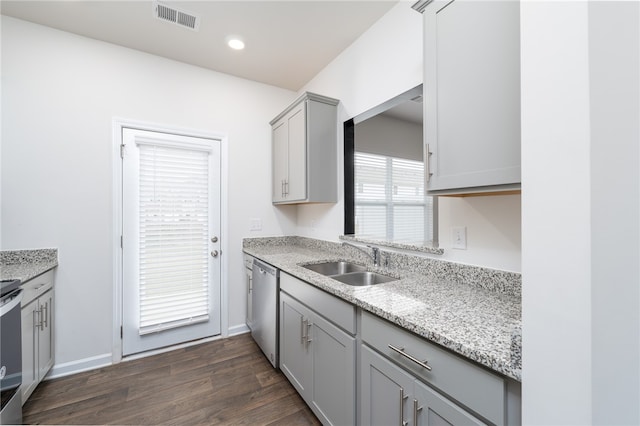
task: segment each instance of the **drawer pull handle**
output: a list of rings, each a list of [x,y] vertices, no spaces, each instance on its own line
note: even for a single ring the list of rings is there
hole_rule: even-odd
[[[421,361],[411,355],[406,353],[403,348],[399,348],[389,344],[388,347],[402,356],[417,364],[428,371],[430,371],[433,369],[428,365],[427,364],[428,360],[422,361]]]

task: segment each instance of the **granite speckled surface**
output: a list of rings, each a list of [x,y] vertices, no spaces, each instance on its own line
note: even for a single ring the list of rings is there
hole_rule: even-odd
[[[292,275],[417,334],[497,372],[517,380],[521,381],[521,319],[520,274],[475,267],[434,259],[420,258],[405,254],[382,252],[382,258],[387,267],[374,267],[370,258],[356,249],[336,243],[300,237],[247,238],[243,242],[243,252],[258,258]],[[300,265],[345,259],[367,266],[368,269],[397,277],[398,281],[366,287],[350,286],[311,271]]]
[[[0,280],[20,279],[23,283],[41,274],[58,266],[58,250],[54,248],[49,248],[45,249],[25,250],[4,250],[0,251]]]
[[[369,238],[352,235],[343,235],[338,238],[345,241],[356,242],[378,246],[401,249],[434,254],[441,255],[444,253],[444,249],[431,246],[430,242],[422,243],[414,243],[402,242],[387,240],[369,239]]]

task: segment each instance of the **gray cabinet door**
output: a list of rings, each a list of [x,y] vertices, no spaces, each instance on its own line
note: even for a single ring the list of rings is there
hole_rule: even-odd
[[[272,131],[272,196],[273,202],[279,202],[284,200],[285,194],[285,185],[288,178],[288,128],[285,117],[273,126]]]
[[[21,315],[22,319],[21,331],[22,333],[22,383],[21,387],[22,399],[22,403],[24,404],[35,388],[38,383],[37,346],[38,334],[35,327],[38,320],[38,314],[36,311],[38,308],[38,301],[36,300],[26,306],[22,307]]]
[[[355,338],[342,331],[316,313],[313,318],[313,324],[311,328],[311,340],[309,344],[312,348],[313,354],[313,388],[312,407],[323,423],[333,425],[355,425],[355,361]]]
[[[305,108],[306,102],[301,102],[272,127],[272,153],[273,177],[272,184],[273,202],[291,202],[307,199],[307,178],[306,174],[307,160],[306,156],[307,148],[306,117]]]
[[[311,395],[312,372],[311,355],[308,339],[309,328],[308,324],[310,311],[305,307],[284,293],[280,292],[280,368],[303,398],[306,400],[310,399]]]
[[[287,116],[288,126],[289,155],[288,164],[288,178],[285,187],[285,199],[288,201],[294,201],[305,200],[307,197],[307,142],[305,102],[303,102]]]
[[[361,349],[361,408],[361,424],[386,426],[395,425],[402,425],[410,420],[409,402],[413,388],[413,377],[362,344]]]
[[[413,422],[414,426],[438,426],[451,425],[455,426],[470,425],[486,425],[478,419],[422,383],[415,381],[414,394],[411,407]]]
[[[41,321],[38,333],[38,381],[43,380],[47,373],[52,368],[54,359],[53,346],[54,341],[53,336],[53,298],[54,293],[53,290],[49,290],[38,299]]]
[[[424,96],[424,136],[431,155],[426,155],[431,174],[426,188],[434,194],[441,191],[473,192],[491,187],[496,190],[518,188],[520,181],[520,30],[518,1],[486,1],[436,0],[424,9],[424,61],[425,65]]]

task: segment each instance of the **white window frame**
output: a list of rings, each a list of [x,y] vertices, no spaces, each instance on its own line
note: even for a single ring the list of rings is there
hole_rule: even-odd
[[[358,206],[384,206],[386,213],[386,234],[384,237],[379,235],[374,236],[368,235],[363,235],[363,237],[382,238],[392,241],[398,240],[394,233],[394,206],[424,206],[425,210],[429,208],[429,204],[425,195],[425,202],[394,202],[392,194],[393,188],[392,176],[393,174],[393,160],[396,159],[406,161],[402,158],[359,151],[354,151],[354,184],[357,188],[354,188],[354,218],[357,222],[357,210]],[[356,166],[358,154],[374,156],[385,160],[385,200],[366,201],[358,200],[358,183]],[[431,205],[432,211],[424,216],[424,233],[422,240],[434,242],[437,238],[437,234],[435,229],[436,215],[435,209],[438,208],[434,196]],[[359,235],[357,229],[354,229],[356,237]],[[431,221],[428,220],[431,216]]]

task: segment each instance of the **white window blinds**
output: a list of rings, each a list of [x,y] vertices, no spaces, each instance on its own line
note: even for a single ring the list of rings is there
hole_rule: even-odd
[[[208,272],[208,184],[209,153],[198,149],[185,149],[144,143],[140,145],[139,217],[140,223],[140,271],[140,314],[139,331],[141,335],[208,320],[209,281]]]
[[[355,152],[355,233],[360,236],[392,240],[400,242],[417,242],[432,241],[433,215],[432,198],[424,195],[424,166],[421,162],[360,152]]]

